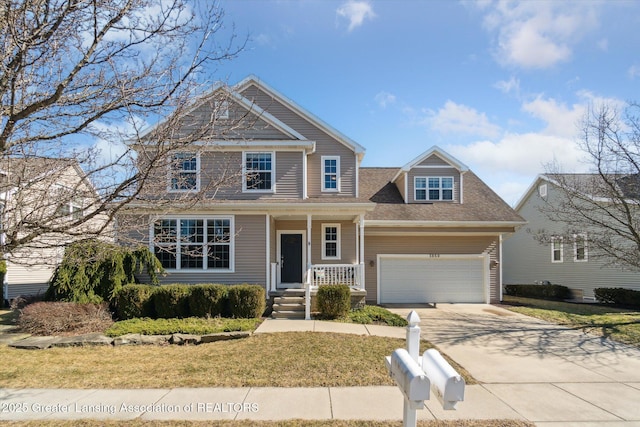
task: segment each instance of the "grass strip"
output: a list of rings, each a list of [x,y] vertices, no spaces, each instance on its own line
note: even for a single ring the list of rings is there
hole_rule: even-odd
[[[509,310],[554,323],[568,326],[620,342],[640,347],[640,312],[627,309],[621,309],[598,304],[570,303],[509,296],[505,296],[503,302]]]
[[[257,334],[245,339],[219,342],[196,346],[116,346],[53,348],[45,350],[20,350],[0,345],[0,384],[7,388],[164,388],[187,387],[323,387],[393,385],[383,359],[397,348],[405,347],[405,340],[373,336],[330,333],[288,332],[269,334]],[[468,385],[476,381],[459,366],[454,366],[465,378]],[[432,346],[423,341],[422,351]]]

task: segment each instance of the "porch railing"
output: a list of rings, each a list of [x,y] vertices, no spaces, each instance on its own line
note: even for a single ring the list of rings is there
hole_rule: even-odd
[[[317,264],[311,266],[310,273],[310,282],[312,287],[316,287],[322,285],[345,284],[353,288],[364,289],[364,284],[362,280],[363,276],[363,264]]]

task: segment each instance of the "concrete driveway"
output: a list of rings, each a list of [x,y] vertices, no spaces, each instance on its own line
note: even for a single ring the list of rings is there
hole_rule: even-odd
[[[640,350],[597,337],[582,330],[570,329],[511,312],[497,306],[478,304],[438,304],[437,308],[389,308],[405,318],[412,309],[420,316],[422,337],[431,342],[467,369],[488,390],[525,418],[543,426],[544,422],[583,421],[597,424],[601,422],[621,422],[625,425],[640,425]]]

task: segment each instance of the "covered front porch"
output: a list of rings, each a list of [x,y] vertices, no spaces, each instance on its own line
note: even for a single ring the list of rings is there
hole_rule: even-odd
[[[269,273],[267,283],[268,294],[274,300],[274,310],[281,308],[286,312],[304,310],[304,318],[310,319],[312,297],[321,285],[345,284],[351,288],[353,295],[361,295],[363,300],[366,293],[364,283],[364,264],[362,259],[364,252],[364,221],[362,213],[309,214],[301,215],[283,213],[270,215],[270,236]]]

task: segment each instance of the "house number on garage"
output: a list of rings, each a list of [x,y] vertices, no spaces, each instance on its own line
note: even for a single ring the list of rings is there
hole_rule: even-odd
[[[433,253],[429,254],[429,257],[432,258],[439,258],[440,256],[440,254],[438,253]]]

